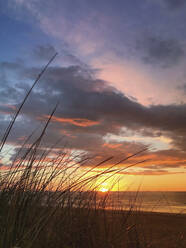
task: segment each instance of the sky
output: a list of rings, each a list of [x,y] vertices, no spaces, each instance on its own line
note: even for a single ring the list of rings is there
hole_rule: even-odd
[[[58,101],[60,102],[48,129],[46,137],[46,146],[53,145],[60,137],[64,140],[55,148],[59,150],[65,147],[72,151],[79,152],[94,157],[94,161],[83,166],[87,168],[111,155],[115,158],[101,167],[107,167],[127,156],[148,147],[148,150],[119,165],[121,168],[147,159],[147,161],[122,172],[125,187],[132,190],[140,184],[143,190],[170,190],[181,191],[186,190],[186,93],[186,32],[185,28],[186,16],[186,1],[182,0],[98,0],[9,0],[5,1],[0,0],[0,38],[1,42],[0,55],[0,135],[1,137],[13,114],[20,104],[31,84],[51,57],[57,52],[57,56],[32,92],[23,108],[7,141],[4,152],[6,156],[1,153],[0,164],[1,168],[11,163],[19,147],[26,137],[35,130],[39,130]]]

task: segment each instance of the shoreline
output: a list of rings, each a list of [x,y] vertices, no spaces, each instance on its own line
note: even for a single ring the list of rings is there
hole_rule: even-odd
[[[148,214],[146,215],[150,214],[165,215],[169,216],[170,215],[177,216],[181,216],[186,217],[186,212],[177,212],[179,213],[173,212],[169,212],[153,211],[149,210],[151,211],[146,210],[148,211],[142,210],[136,210],[132,209],[134,210],[130,210],[134,213],[139,213]],[[131,211],[128,209],[117,209],[105,208],[106,211],[111,211],[126,212]]]

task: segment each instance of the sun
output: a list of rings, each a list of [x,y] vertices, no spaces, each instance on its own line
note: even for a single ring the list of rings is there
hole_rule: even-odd
[[[106,188],[100,188],[99,191],[102,192],[107,192],[109,190]]]
[[[106,182],[102,182],[99,188],[98,187],[98,191],[103,192],[108,192],[109,191],[108,187],[108,183]]]

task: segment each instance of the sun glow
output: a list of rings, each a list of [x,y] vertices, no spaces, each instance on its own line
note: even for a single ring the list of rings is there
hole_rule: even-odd
[[[109,190],[106,188],[100,188],[99,191],[102,192],[107,192]]]

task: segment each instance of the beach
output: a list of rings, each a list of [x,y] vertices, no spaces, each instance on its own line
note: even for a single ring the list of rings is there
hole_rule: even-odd
[[[151,212],[138,212],[132,214],[131,217],[130,221],[137,226],[137,229],[142,240],[143,238],[144,240],[144,244],[146,243],[150,246],[145,246],[143,247],[160,248],[165,248],[182,247],[186,247],[186,215],[184,214],[157,213]]]
[[[78,248],[91,247],[109,247],[120,248],[124,247],[131,248],[137,247],[142,248],[186,248],[186,214],[180,214],[158,213],[151,212],[129,211],[100,210],[80,209],[66,209],[63,214],[59,212],[59,218],[51,222],[46,229],[49,235],[41,235],[37,242],[35,247],[42,247],[42,245],[52,244],[56,244],[56,247],[74,247],[73,244],[79,244]]]

